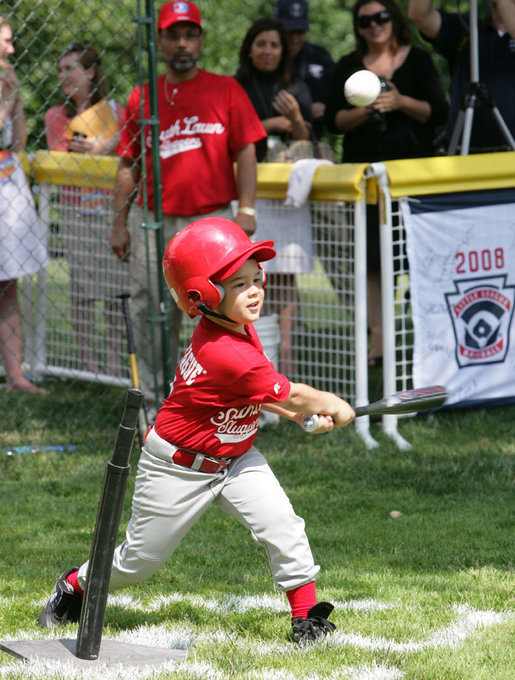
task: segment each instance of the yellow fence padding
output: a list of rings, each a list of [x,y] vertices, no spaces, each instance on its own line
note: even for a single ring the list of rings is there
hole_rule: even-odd
[[[40,150],[34,154],[32,166],[33,178],[36,183],[48,183],[113,189],[114,185],[116,172],[119,160],[117,156],[104,156]]]
[[[362,164],[348,164],[334,165],[326,164],[319,166],[315,172],[309,199],[323,201],[359,201],[363,195],[363,188],[362,183],[364,172],[368,164]],[[257,198],[285,199],[292,164],[286,163],[264,163],[258,165],[258,181]]]
[[[515,187],[515,151],[487,154],[477,154],[466,156],[449,156],[391,161],[385,162],[390,191],[393,198],[417,195],[508,188]],[[32,173],[34,182],[106,188],[113,188],[118,162],[118,156],[102,156],[40,150],[33,154],[18,154],[27,174]],[[361,200],[364,186],[364,174],[368,164],[326,164],[319,166],[315,172],[309,199],[314,200],[351,202]],[[258,167],[258,197],[282,200],[286,198],[287,187],[292,165],[288,163],[260,163]],[[374,202],[376,178],[372,177],[367,181],[369,202]]]
[[[119,158],[115,156],[101,156],[41,150],[32,155],[32,174],[35,182],[107,188],[113,188]],[[325,164],[318,167],[315,173],[309,198],[313,200],[342,201],[356,201],[361,199],[363,195],[362,180],[367,164],[353,164],[335,165]],[[258,164],[258,187],[257,194],[258,198],[285,199],[292,164],[284,163],[265,164]],[[29,170],[28,160],[26,170]]]
[[[467,156],[449,156],[402,160],[385,162],[389,183],[390,192],[393,198],[418,195],[507,188],[515,187],[515,151],[485,154],[475,154]]]
[[[26,176],[29,177],[32,170],[32,155],[27,154],[27,153],[22,151],[17,153],[19,159]]]

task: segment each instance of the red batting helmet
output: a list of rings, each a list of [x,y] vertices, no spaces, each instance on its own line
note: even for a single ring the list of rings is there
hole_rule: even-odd
[[[246,260],[252,257],[258,262],[272,259],[276,253],[273,247],[273,241],[252,242],[242,228],[233,221],[219,217],[208,217],[196,221],[179,231],[168,244],[163,259],[164,276],[170,291],[180,309],[192,316],[201,314],[199,307],[206,306],[213,311],[223,300],[223,288],[215,284],[232,276]]]

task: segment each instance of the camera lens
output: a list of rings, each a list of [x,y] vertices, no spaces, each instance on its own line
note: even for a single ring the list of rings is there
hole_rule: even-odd
[[[390,89],[387,84],[386,78],[381,76],[379,78],[381,86],[381,93],[390,91]]]

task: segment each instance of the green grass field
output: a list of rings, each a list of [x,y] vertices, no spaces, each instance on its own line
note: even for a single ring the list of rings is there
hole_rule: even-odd
[[[291,640],[287,599],[273,588],[265,555],[242,527],[213,508],[194,528],[165,568],[146,583],[109,596],[103,637],[155,646],[187,649],[187,661],[157,669],[102,668],[96,661],[85,671],[37,663],[27,664],[0,652],[0,678],[104,678],[303,680],[511,680],[514,674],[513,557],[514,548],[513,509],[514,407],[446,413],[404,419],[399,431],[414,447],[403,453],[373,425],[373,433],[381,448],[368,452],[353,428],[314,438],[290,423],[263,430],[257,441],[290,496],[297,512],[305,518],[313,551],[321,569],[317,584],[319,598],[335,602],[336,633],[309,650],[299,650]],[[38,629],[35,619],[60,572],[88,557],[105,467],[114,443],[117,423],[101,432],[81,433],[79,414],[66,413],[63,401],[59,437],[84,445],[79,451],[61,454],[47,452],[8,456],[0,449],[1,518],[0,640],[75,638],[78,625],[54,632]],[[120,536],[128,519],[138,451],[135,446]],[[83,408],[103,410],[106,402],[91,400]],[[39,431],[40,441],[52,441],[53,431]],[[121,415],[123,392],[113,390],[112,399],[119,399]],[[403,513],[397,519],[389,515],[393,509]]]

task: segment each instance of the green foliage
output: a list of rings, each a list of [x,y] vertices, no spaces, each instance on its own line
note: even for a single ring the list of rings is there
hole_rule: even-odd
[[[29,149],[45,148],[44,115],[49,107],[60,102],[62,97],[58,77],[58,62],[61,51],[72,42],[80,42],[93,45],[101,55],[102,67],[114,97],[123,103],[138,80],[138,53],[135,18],[137,13],[134,0],[119,0],[107,3],[96,0],[86,3],[78,3],[74,0],[16,0],[10,12],[16,40],[16,65],[22,85],[25,113],[30,134]]]
[[[123,104],[133,87],[137,84],[140,63],[146,79],[147,59],[145,50],[141,62],[138,55],[137,20],[145,17],[152,3],[130,0],[90,0],[86,3],[79,3],[75,0],[11,0],[2,4],[3,10],[10,15],[16,39],[16,65],[20,77],[29,134],[28,150],[45,149],[44,118],[45,111],[61,99],[57,68],[60,51],[69,44],[77,41],[93,45],[101,54],[102,66],[114,98]],[[249,0],[243,4],[240,0],[199,0],[206,37],[205,49],[200,64],[205,69],[232,75],[237,71],[239,49],[243,38],[250,25],[257,17],[273,14],[275,0]],[[351,20],[351,8],[353,3],[347,0],[311,0],[309,40],[326,47],[336,61],[355,47]],[[162,2],[156,0],[153,4],[156,19]],[[146,27],[142,24],[142,45],[146,44]],[[446,73],[445,63],[437,58],[442,74]],[[413,30],[415,42],[423,44],[417,32]],[[400,4],[406,10],[408,0],[402,0]],[[454,2],[448,2],[449,6],[454,9]]]
[[[44,114],[47,109],[60,101],[61,96],[57,73],[57,65],[60,51],[72,42],[78,41],[92,44],[101,54],[103,68],[114,97],[123,103],[138,80],[138,60],[137,17],[146,17],[147,3],[142,1],[118,0],[106,3],[101,0],[91,0],[87,3],[78,3],[74,0],[16,0],[10,9],[16,40],[16,62],[22,85],[26,117],[30,133],[29,148],[45,148]],[[205,48],[200,64],[205,69],[232,75],[237,71],[240,44],[251,23],[260,16],[273,14],[275,1],[251,0],[243,4],[240,0],[225,0],[221,3],[210,0],[199,0],[206,37]],[[310,3],[312,23],[309,39],[324,45],[338,58],[352,47],[352,36],[349,27],[349,11],[341,8],[338,0],[316,0]],[[158,1],[153,4],[155,19],[162,3]],[[145,70],[147,61],[144,54],[142,66]],[[143,26],[143,45],[147,31]]]
[[[206,35],[206,43],[203,60],[204,67],[217,72],[231,74],[236,72],[238,61],[238,54],[243,37],[253,21],[259,17],[272,15],[276,1],[266,1],[252,0],[244,4],[239,0],[225,0],[221,3],[212,0],[198,2],[202,12]],[[310,16],[311,28],[307,38],[311,41],[323,45],[337,59],[352,48],[353,40],[349,10],[343,7],[343,3],[338,0],[310,0]]]

